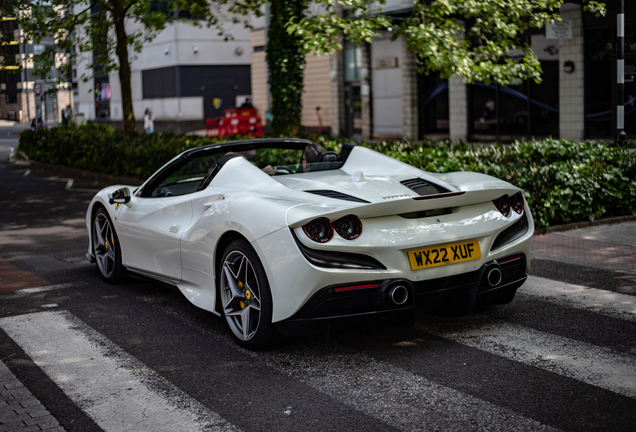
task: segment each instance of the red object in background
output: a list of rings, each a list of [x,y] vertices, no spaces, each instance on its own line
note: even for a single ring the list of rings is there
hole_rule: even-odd
[[[256,108],[235,108],[225,110],[224,111],[225,116],[221,117],[208,118],[206,121],[206,136],[211,137],[223,137],[237,135],[250,135],[254,137],[263,137],[262,119],[256,115]]]

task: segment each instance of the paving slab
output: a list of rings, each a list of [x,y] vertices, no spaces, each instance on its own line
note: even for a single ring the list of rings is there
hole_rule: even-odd
[[[0,361],[0,432],[23,432],[34,431],[63,432],[64,428],[59,423],[24,386],[13,374],[4,363]]]

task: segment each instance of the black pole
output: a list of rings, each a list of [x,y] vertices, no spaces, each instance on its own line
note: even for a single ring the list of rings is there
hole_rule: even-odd
[[[616,144],[621,146],[625,144],[626,140],[626,134],[624,130],[624,61],[624,37],[625,33],[624,6],[624,0],[619,0],[618,5],[619,7],[617,15],[617,94],[616,129],[617,127]]]

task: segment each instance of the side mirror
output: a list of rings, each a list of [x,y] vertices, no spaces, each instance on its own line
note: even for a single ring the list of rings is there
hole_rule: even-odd
[[[129,188],[125,187],[108,194],[109,202],[111,204],[125,204],[129,202],[131,198],[130,192]]]

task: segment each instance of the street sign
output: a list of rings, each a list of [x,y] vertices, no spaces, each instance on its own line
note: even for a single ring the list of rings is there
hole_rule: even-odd
[[[42,86],[43,85],[35,83],[37,84],[34,84],[33,89],[34,93],[37,95],[41,94],[42,90]]]

